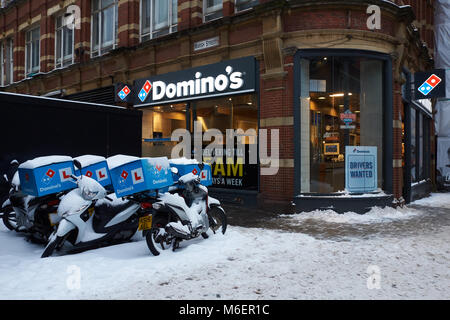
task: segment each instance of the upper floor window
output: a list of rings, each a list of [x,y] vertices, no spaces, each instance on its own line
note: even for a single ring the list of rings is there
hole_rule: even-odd
[[[91,54],[93,57],[101,55],[115,48],[117,44],[118,20],[118,0],[92,0],[92,11],[91,50]]]
[[[26,77],[32,76],[40,70],[40,29],[41,28],[37,27],[26,32],[25,47],[25,69]]]
[[[223,9],[223,1],[221,0],[204,0],[203,2],[203,6],[204,20],[205,22],[220,18],[223,16],[222,7]]]
[[[150,39],[177,31],[177,16],[178,0],[141,0],[141,41],[149,40]]]
[[[7,39],[1,43],[0,46],[1,71],[0,76],[0,85],[5,86],[11,84],[13,81],[13,39]]]
[[[235,4],[235,8],[236,12],[246,10],[251,8],[259,3],[259,1],[257,0],[236,0]]]
[[[74,55],[73,56],[74,40],[74,36],[73,27],[66,25],[66,19],[62,16],[57,16],[55,23],[56,34],[55,41],[55,52],[56,50],[55,59],[55,64],[56,68],[61,68],[69,65],[73,63]]]

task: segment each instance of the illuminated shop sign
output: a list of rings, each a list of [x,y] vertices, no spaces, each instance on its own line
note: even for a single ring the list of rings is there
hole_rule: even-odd
[[[438,69],[428,72],[418,72],[414,74],[415,92],[415,100],[426,99],[439,98],[446,97],[446,73],[445,69]]]
[[[256,91],[256,61],[254,57],[247,57],[189,69],[141,79],[135,81],[132,92],[134,106],[158,105],[167,103],[182,102],[190,100],[252,92]]]

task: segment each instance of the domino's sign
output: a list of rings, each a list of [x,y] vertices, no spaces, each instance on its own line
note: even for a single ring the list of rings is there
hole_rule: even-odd
[[[246,57],[208,65],[146,78],[135,81],[133,88],[134,105],[154,105],[166,103],[170,103],[226,95],[238,94],[252,92],[256,92],[256,61],[254,57]]]
[[[446,96],[446,78],[444,69],[439,69],[428,72],[419,72],[414,74],[415,94],[415,100],[425,99],[438,98],[442,98]]]

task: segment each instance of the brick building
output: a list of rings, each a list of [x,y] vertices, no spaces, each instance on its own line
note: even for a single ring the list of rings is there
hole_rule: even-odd
[[[151,0],[19,0],[3,1],[0,13],[1,84],[4,91],[124,105],[143,110],[142,151],[143,156],[167,155],[173,144],[169,137],[176,128],[193,129],[193,120],[199,121],[204,129],[279,129],[279,169],[276,175],[260,175],[261,165],[219,166],[213,168],[214,188],[229,199],[242,202],[260,200],[295,202],[304,209],[334,206],[338,210],[348,207],[348,197],[339,197],[345,188],[344,146],[377,146],[377,178],[378,196],[369,197],[374,201],[407,202],[430,189],[434,162],[434,133],[429,102],[412,100],[409,85],[413,72],[433,69],[433,3],[429,0],[366,1],[362,0],[252,0],[169,0],[165,1]],[[243,63],[250,68],[245,73],[255,84],[236,91],[225,89],[219,94],[205,84],[206,94],[193,90],[179,99],[168,99],[169,90],[159,104],[144,95],[140,102],[138,94],[146,81],[194,81],[194,74],[213,76],[224,73],[228,64],[236,70]],[[380,28],[369,29],[368,21],[376,11],[367,11],[370,4],[381,8]],[[123,103],[116,95],[126,84],[131,91]],[[69,12],[77,12],[79,19],[66,18]],[[360,197],[359,201],[367,204],[369,200]],[[342,199],[342,208],[335,203]]]

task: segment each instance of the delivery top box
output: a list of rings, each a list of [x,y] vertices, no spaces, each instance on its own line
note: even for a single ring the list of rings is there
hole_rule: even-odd
[[[178,174],[173,174],[173,180],[178,182],[178,178],[186,174],[191,173],[195,175],[200,175],[201,185],[208,186],[212,185],[212,178],[211,165],[204,162],[204,166],[203,170],[200,170],[198,161],[194,159],[179,158],[177,159],[170,159],[169,162],[171,167],[176,167],[178,170]]]
[[[75,175],[79,176],[81,174],[92,178],[100,183],[104,187],[111,185],[111,180],[107,162],[106,163],[106,158],[100,156],[92,155],[85,155],[77,157],[73,159],[76,160],[80,163],[82,167],[81,172],[76,168]]]
[[[74,172],[73,159],[67,156],[46,156],[27,161],[21,164],[18,169],[21,188],[22,192],[34,196],[38,197],[75,188],[76,184],[71,176]]]
[[[165,188],[173,184],[172,174],[170,169],[170,165],[167,157],[147,158],[140,158],[129,156],[118,155],[108,158],[107,161],[113,186],[117,197],[122,197],[140,192]]]

